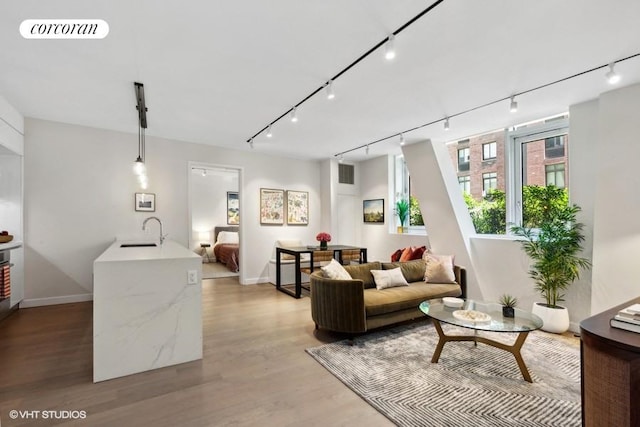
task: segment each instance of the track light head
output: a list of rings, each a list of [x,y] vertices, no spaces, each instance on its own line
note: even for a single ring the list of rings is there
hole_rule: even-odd
[[[405,145],[405,141],[403,133],[401,133],[400,136],[400,146],[404,146]]]
[[[447,131],[450,129],[449,118],[447,118],[449,117],[445,118],[444,126],[444,130]]]
[[[297,114],[297,107],[294,106],[291,111],[290,116],[291,122],[295,122],[294,123],[298,121]]]
[[[271,138],[273,136],[272,133],[272,125],[269,125],[267,129],[266,137],[269,138]]]
[[[518,111],[518,104],[515,100],[515,96],[512,96],[511,99],[510,108],[510,112],[514,113]]]
[[[613,85],[614,84],[618,83],[621,79],[620,75],[614,70],[615,62],[613,62],[609,64],[609,70],[605,75],[606,78],[608,83]]]
[[[370,148],[369,145],[366,145],[365,151],[366,155],[369,155]]]
[[[344,155],[342,154],[341,153],[338,157],[338,161],[339,163],[343,163],[344,159]]]
[[[250,148],[253,149],[254,147],[254,142],[252,137],[249,141]]]
[[[335,97],[335,95],[333,89],[333,81],[331,80],[329,80],[326,86],[327,99],[334,99]]]
[[[395,37],[392,33],[388,38],[387,42],[385,46],[385,58],[386,60],[390,60],[394,59],[396,54],[395,51]]]

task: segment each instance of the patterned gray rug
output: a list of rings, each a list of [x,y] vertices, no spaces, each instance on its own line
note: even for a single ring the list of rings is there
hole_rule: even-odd
[[[371,405],[399,426],[488,426],[581,426],[580,365],[579,342],[538,331],[530,333],[522,349],[522,354],[533,380],[533,384],[524,381],[511,353],[479,343],[475,348],[471,342],[450,342],[445,345],[438,364],[432,364],[431,360],[437,341],[437,334],[430,322],[424,321],[354,338],[353,346],[346,340],[305,350],[316,360]],[[515,334],[482,333],[483,336],[511,344],[515,341]],[[443,325],[444,332],[473,333],[468,330]]]

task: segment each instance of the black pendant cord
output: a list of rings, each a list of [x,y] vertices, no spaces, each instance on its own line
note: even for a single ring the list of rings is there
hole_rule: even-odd
[[[335,154],[334,157],[339,157],[344,155],[396,137],[434,124],[484,108],[513,98],[519,96],[539,90],[556,84],[561,83],[607,67],[611,64],[605,64],[590,68],[590,69],[561,78],[557,80],[515,93],[509,96],[494,100],[481,105],[464,110],[457,113],[422,124],[393,134],[353,148]],[[620,59],[613,63],[617,64],[640,56],[640,52]]]
[[[386,37],[380,41],[366,52],[359,57],[354,61],[348,65],[334,76],[325,82],[320,87],[316,89],[304,98],[261,129],[248,139],[245,141],[250,144],[252,140],[266,130],[271,126],[293,111],[293,109],[298,107],[322,90],[326,88],[329,83],[334,81],[356,65],[367,57],[376,50],[386,43],[390,37]],[[393,32],[392,35],[395,36],[439,5],[445,1],[443,0],[437,0],[428,7],[415,16]]]

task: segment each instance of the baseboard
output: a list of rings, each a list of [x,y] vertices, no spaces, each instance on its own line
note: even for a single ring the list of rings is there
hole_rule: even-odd
[[[257,284],[270,283],[268,275],[264,277],[262,277],[245,279],[244,282],[241,282],[242,285],[253,285]]]
[[[25,299],[20,302],[20,308],[26,308],[43,306],[63,304],[72,303],[92,301],[93,299],[93,294],[78,294],[74,295],[68,295],[64,296],[43,298]]]

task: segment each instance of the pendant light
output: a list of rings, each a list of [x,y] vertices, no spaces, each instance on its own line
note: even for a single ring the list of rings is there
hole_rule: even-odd
[[[134,87],[136,96],[138,115],[139,123],[138,132],[138,156],[135,161],[133,167],[134,172],[138,177],[138,181],[142,189],[148,189],[148,179],[146,174],[145,153],[145,145],[146,143],[145,138],[146,134],[145,133],[147,125],[146,114],[148,110],[145,105],[144,92],[144,86],[142,83],[134,82]]]

